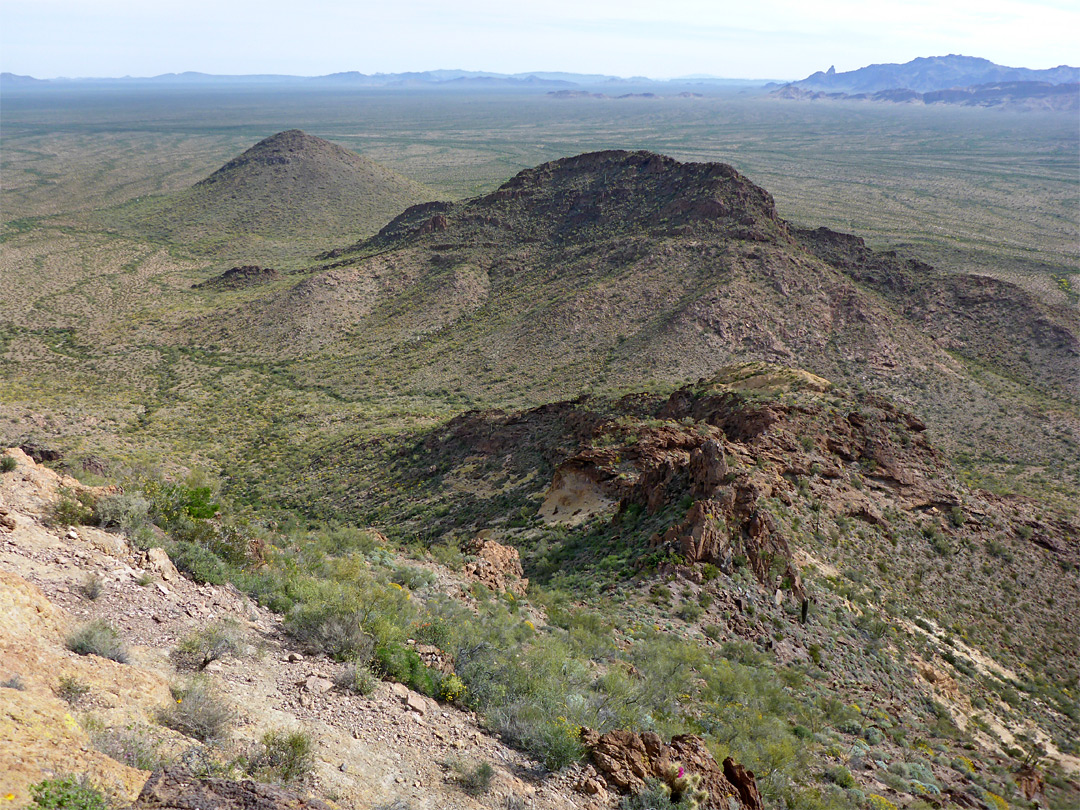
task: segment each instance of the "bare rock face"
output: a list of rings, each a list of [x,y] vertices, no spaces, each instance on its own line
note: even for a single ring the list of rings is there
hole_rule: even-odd
[[[663,779],[673,766],[682,768],[701,777],[700,786],[709,793],[704,807],[728,810],[733,804],[748,810],[761,810],[762,806],[753,775],[728,757],[723,768],[717,763],[701,738],[695,735],[678,735],[666,744],[659,735],[649,732],[639,734],[625,730],[613,730],[602,735],[586,727],[581,733],[581,740],[589,751],[593,766],[609,788],[624,793],[636,792],[644,788],[647,779]]]
[[[510,592],[520,596],[525,594],[529,581],[525,578],[518,551],[514,547],[505,546],[482,536],[476,538],[466,550],[468,554],[474,555],[477,559],[465,565],[465,573],[496,592]]]
[[[1039,796],[1043,796],[1045,787],[1042,775],[1034,765],[1026,764],[1015,774],[1015,781],[1028,801],[1033,801]]]
[[[689,472],[693,485],[693,491],[696,496],[704,498],[710,498],[714,496],[719,488],[723,483],[728,471],[722,447],[718,441],[710,439],[691,452],[689,468]]]
[[[759,810],[763,807],[761,797],[757,787],[753,772],[745,769],[728,756],[723,763],[723,769],[725,777],[736,789],[744,806],[753,810]]]
[[[245,780],[240,781],[212,778],[203,779],[195,778],[185,768],[177,767],[155,772],[146,783],[130,810],[330,810],[329,805],[317,800],[304,797],[290,790]]]

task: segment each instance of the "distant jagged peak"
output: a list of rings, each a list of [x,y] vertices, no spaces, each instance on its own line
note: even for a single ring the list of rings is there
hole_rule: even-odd
[[[998,65],[985,58],[953,54],[942,56],[918,57],[906,63],[880,63],[838,73],[833,66],[826,72],[819,71],[804,79],[789,84],[784,87],[831,93],[874,93],[889,90],[905,89],[921,93],[932,92],[996,82],[1048,82],[1055,85],[1074,83],[1080,80],[1080,68],[1063,65],[1053,68],[1039,70]]]
[[[786,226],[777,216],[773,197],[725,163],[686,163],[648,151],[607,150],[558,159],[520,172],[490,194],[460,203],[417,206],[405,212],[380,232],[382,237],[397,238],[455,229],[455,225],[479,223],[511,230],[523,236],[559,239],[603,238],[625,232],[658,231],[681,234],[691,231],[723,232],[735,238],[772,242],[786,235]]]

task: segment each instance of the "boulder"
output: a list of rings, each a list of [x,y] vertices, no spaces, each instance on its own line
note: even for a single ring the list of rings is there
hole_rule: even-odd
[[[505,546],[480,535],[467,547],[466,552],[477,558],[467,563],[464,569],[466,574],[496,592],[508,592],[518,595],[524,595],[527,590],[529,581],[525,578],[518,551],[513,547]]]
[[[164,581],[169,581],[179,578],[180,574],[171,561],[164,549],[155,547],[149,549],[146,553],[146,569],[159,574]]]

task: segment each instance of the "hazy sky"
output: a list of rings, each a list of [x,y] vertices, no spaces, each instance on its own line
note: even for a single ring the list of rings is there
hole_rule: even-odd
[[[500,0],[59,0],[0,0],[0,69],[40,77],[147,76],[170,72],[323,74],[354,69],[365,73],[452,68],[513,72],[556,70],[664,77],[695,74],[748,78],[800,78],[834,63],[839,72],[878,62],[905,62],[915,57],[957,53],[984,57],[1001,64],[1037,68],[1079,63],[1080,4],[1073,0],[905,0],[876,4],[861,0],[740,0],[545,0],[541,2]]]

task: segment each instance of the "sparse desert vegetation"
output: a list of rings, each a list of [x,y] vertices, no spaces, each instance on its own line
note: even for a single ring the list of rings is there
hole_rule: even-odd
[[[336,795],[353,777],[347,763],[320,760],[324,726],[252,721],[223,688],[225,675],[255,689],[264,645],[273,651],[274,709],[309,722],[384,710],[389,694],[415,729],[461,713],[524,759],[515,764],[467,749],[481,738],[440,737],[439,780],[485,806],[516,807],[511,777],[595,797],[607,807],[701,806],[708,762],[745,808],[737,764],[769,808],[1069,807],[1077,799],[1079,561],[1074,498],[1080,493],[1075,230],[1075,122],[1053,114],[1021,116],[960,110],[790,106],[728,93],[613,108],[509,93],[459,100],[357,91],[346,113],[339,92],[279,94],[234,126],[227,91],[201,90],[176,108],[155,95],[101,95],[90,104],[101,124],[66,109],[63,96],[4,96],[4,217],[0,249],[0,436],[72,476],[3,532],[37,521],[55,541],[123,555],[123,566],[91,567],[67,590],[46,586],[85,622],[59,641],[71,652],[126,662],[129,633],[168,639],[167,650],[135,655],[167,670],[172,696],[142,720],[104,725],[92,714],[117,699],[66,670],[47,684],[97,753],[128,768],[159,770],[180,761],[203,777],[255,778]],[[247,151],[283,117],[365,157],[293,132],[266,145],[330,166],[343,187],[272,185]],[[666,745],[684,735],[701,742],[700,773],[644,757],[653,771],[625,782],[596,753],[593,731]],[[61,776],[33,787],[38,806],[94,805],[90,783]],[[617,150],[570,157],[615,142],[688,161],[725,160],[739,170]],[[5,493],[26,483],[13,449],[0,466]],[[342,208],[373,189],[387,196],[362,217]],[[227,195],[198,183],[226,163]],[[118,630],[125,598],[144,606]],[[450,200],[400,210],[428,194]],[[193,604],[172,604],[181,581]],[[4,683],[23,699],[24,678]]]

